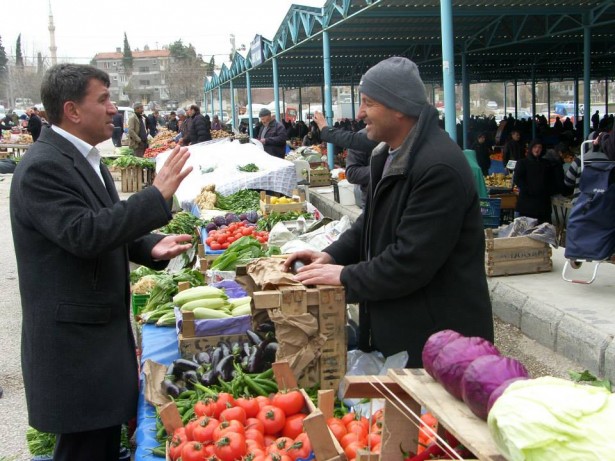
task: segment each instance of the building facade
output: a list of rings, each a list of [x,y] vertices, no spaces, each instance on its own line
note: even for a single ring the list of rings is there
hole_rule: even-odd
[[[150,50],[146,47],[143,51],[136,50],[132,52],[133,61],[131,69],[125,69],[123,62],[124,55],[119,47],[115,52],[106,52],[96,54],[92,61],[93,65],[109,74],[111,82],[110,88],[111,98],[120,105],[126,105],[138,102],[145,104],[155,104],[160,106],[170,98],[166,78],[171,60],[170,51],[165,49],[159,50]]]

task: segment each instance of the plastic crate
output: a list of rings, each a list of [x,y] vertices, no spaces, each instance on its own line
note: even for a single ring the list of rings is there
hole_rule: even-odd
[[[147,303],[149,301],[150,295],[148,294],[132,294],[132,307],[133,315],[139,315],[142,309]]]
[[[481,214],[483,219],[483,223],[484,227],[489,228],[495,228],[499,227],[500,223],[500,218],[501,198],[480,198],[480,204]]]

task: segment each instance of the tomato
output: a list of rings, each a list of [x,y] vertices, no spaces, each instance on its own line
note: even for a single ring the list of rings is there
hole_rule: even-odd
[[[303,433],[303,421],[307,415],[300,413],[298,413],[287,417],[284,427],[282,430],[282,435],[288,437],[295,439],[299,434]]]
[[[207,399],[204,401],[199,401],[195,403],[194,408],[195,415],[198,417],[207,416],[214,416],[217,410],[217,403],[212,399]]]
[[[346,433],[348,434],[344,435],[340,441],[342,448],[344,448],[348,445],[353,442],[357,442],[362,443],[365,441],[363,439],[362,441],[356,433]]]
[[[329,428],[333,433],[333,434],[338,441],[341,441],[342,437],[347,434],[347,430],[345,426],[342,421],[336,418],[330,418],[326,421]]]
[[[193,429],[197,423],[197,419],[194,419],[190,421],[185,425],[186,436],[188,441],[190,441],[194,440],[193,435]]]
[[[213,431],[219,426],[220,422],[216,419],[208,416],[205,416],[198,419],[196,424],[193,429],[193,439],[200,442],[205,443],[210,443],[214,441]]]
[[[374,453],[380,454],[381,448],[381,443],[376,444],[371,447],[371,452]]]
[[[222,249],[227,249],[229,246],[230,245],[229,242],[226,242],[222,244]]]
[[[171,460],[175,461],[179,459],[181,457],[181,453],[184,446],[184,445],[188,442],[185,441],[177,443],[170,442],[169,445],[169,455],[171,459]]]
[[[235,420],[231,420],[229,421],[223,421],[214,429],[213,434],[213,440],[216,441],[216,440],[230,432],[241,434],[243,436],[245,433],[245,429],[243,425],[239,421]]]
[[[371,427],[370,432],[373,433],[381,434],[382,430],[382,426],[383,422],[381,421],[377,421],[371,425],[373,426]]]
[[[267,397],[263,396],[257,396],[255,398],[259,404],[259,407],[262,409],[264,406],[269,405],[271,404],[271,400]]]
[[[235,241],[237,239],[232,235],[227,238],[226,243],[230,244],[229,245]]]
[[[356,413],[352,412],[350,412],[346,414],[341,418],[342,423],[346,426],[350,422],[357,419],[357,417]]]
[[[264,426],[263,422],[259,420],[260,419],[253,417],[255,418],[247,418],[245,426],[246,430],[251,429],[257,429],[259,432],[264,433]]]
[[[264,457],[264,461],[292,461],[292,458],[289,456],[284,454],[280,454],[270,453]]]
[[[202,461],[205,459],[206,453],[204,446],[201,442],[191,441],[184,444],[181,453],[181,457],[182,461]]]
[[[272,398],[272,404],[282,409],[287,417],[298,413],[302,410],[305,404],[304,398],[302,394],[297,390],[292,390],[294,391],[280,392],[276,393]]]
[[[246,441],[251,440],[255,441],[260,447],[264,447],[264,436],[262,432],[256,429],[248,429],[245,431],[245,435]]]
[[[236,399],[236,404],[244,409],[247,418],[255,418],[258,413],[260,409],[259,403],[256,399],[252,398],[247,398],[241,397]]]
[[[287,437],[280,437],[275,440],[275,442],[267,447],[267,453],[285,454],[288,449],[294,443],[294,439]]]
[[[305,433],[300,433],[295,439],[292,445],[288,448],[287,453],[293,460],[300,459],[307,459],[310,455],[312,448],[311,443],[307,434]]]
[[[262,407],[258,414],[257,418],[263,422],[265,429],[265,434],[270,435],[274,435],[281,431],[284,426],[286,419],[284,411],[278,407],[272,405],[269,405]]]
[[[247,236],[252,235],[253,231],[251,228],[247,227],[243,229],[242,230],[241,232],[243,236]]]
[[[348,458],[356,458],[358,450],[364,449],[365,445],[358,441],[354,441],[345,446],[344,448],[344,452]]]
[[[223,410],[220,415],[220,421],[228,421],[235,420],[239,421],[244,426],[246,422],[246,413],[244,409],[238,405],[234,407],[230,407]]]
[[[372,447],[376,445],[381,443],[381,434],[371,433],[367,435],[367,437],[366,442],[367,446]]]
[[[258,242],[261,243],[266,243],[267,241],[268,240],[263,237],[257,237]]]
[[[375,421],[379,421],[383,419],[384,415],[384,411],[382,408],[378,410],[372,415],[372,420]]]
[[[216,242],[213,242],[209,245],[211,249],[212,250],[216,251],[221,249],[222,248],[220,244]]]
[[[208,237],[205,242],[206,242],[207,246],[211,246],[211,245],[214,240],[214,238],[212,237]]]
[[[363,439],[367,437],[368,431],[367,427],[360,421],[354,420],[347,424],[347,427],[348,433],[355,433],[360,437],[358,438]]]
[[[225,392],[220,392],[217,397],[216,403],[217,402],[222,408],[222,410],[229,407],[230,406],[235,406],[236,404],[235,400],[232,394]]]
[[[264,437],[264,446],[267,447],[275,442],[277,438],[275,435],[271,435],[265,434]]]
[[[233,432],[226,432],[215,444],[215,455],[219,457],[221,461],[234,461],[244,456],[247,452],[247,448],[244,436],[241,434]]]

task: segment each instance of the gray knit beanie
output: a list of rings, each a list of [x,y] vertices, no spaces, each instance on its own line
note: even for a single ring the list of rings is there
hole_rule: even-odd
[[[424,84],[420,77],[418,68],[415,63],[404,57],[392,57],[378,63],[367,71],[361,79],[359,88],[360,92],[392,109],[410,116],[418,117],[424,106],[428,104],[426,92]]]

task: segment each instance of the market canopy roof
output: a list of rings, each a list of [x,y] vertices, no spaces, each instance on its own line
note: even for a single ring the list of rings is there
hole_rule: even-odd
[[[250,58],[236,54],[230,68],[225,67],[205,85],[205,92],[226,84],[232,77],[235,88],[246,86],[245,72],[250,70],[251,87],[272,87],[272,57],[277,57],[279,86],[286,88],[323,85],[323,29],[329,33],[331,61],[331,81],[333,85],[348,85],[357,82],[365,70],[381,60],[394,55],[406,56],[416,62],[426,83],[440,83],[442,79],[442,41],[440,0],[424,0],[419,3],[409,0],[327,0],[323,8],[292,5],[272,40],[263,39],[264,62],[254,67]],[[613,78],[615,51],[615,0],[452,0],[455,59],[455,80],[461,82],[461,56],[464,52],[470,82],[491,81],[538,81],[583,78],[584,34],[586,30],[591,38],[591,79]]]

